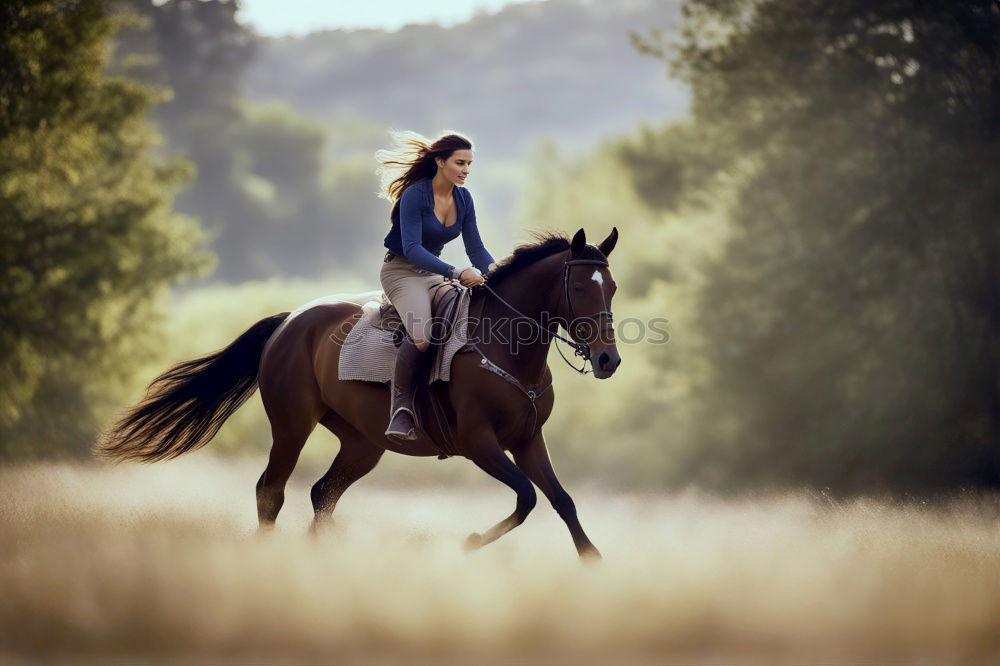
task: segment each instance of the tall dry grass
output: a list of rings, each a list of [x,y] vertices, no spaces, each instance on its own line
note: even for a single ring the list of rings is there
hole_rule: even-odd
[[[869,499],[835,505],[802,493],[726,502],[694,491],[667,495],[608,495],[596,489],[574,493],[583,524],[606,558],[594,567],[579,563],[565,527],[543,499],[524,525],[479,552],[464,555],[459,544],[469,532],[486,528],[513,510],[513,494],[486,476],[477,488],[394,489],[378,486],[378,470],[344,495],[333,528],[313,539],[306,534],[310,516],[305,471],[293,477],[277,531],[257,535],[253,487],[264,460],[229,461],[197,453],[189,458],[146,467],[67,464],[22,465],[0,469],[0,659],[10,662],[79,663],[133,662],[376,663],[408,662],[443,663],[977,663],[1000,663],[1000,497],[980,495],[933,506],[895,506]]]

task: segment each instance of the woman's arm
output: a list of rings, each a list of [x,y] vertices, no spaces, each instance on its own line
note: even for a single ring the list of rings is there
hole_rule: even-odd
[[[463,223],[462,234],[467,255],[475,267],[482,273],[488,273],[495,265],[495,261],[485,247],[478,230],[474,205],[471,194],[466,191],[467,216]]]
[[[424,202],[423,193],[413,186],[409,186],[403,193],[400,202],[400,227],[403,253],[406,258],[419,268],[449,277],[457,277],[455,267],[443,261],[428,251],[422,244],[422,221],[421,214]]]

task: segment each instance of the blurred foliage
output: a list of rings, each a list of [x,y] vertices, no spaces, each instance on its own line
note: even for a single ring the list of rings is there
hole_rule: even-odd
[[[118,26],[100,0],[61,2],[14,0],[0,7],[0,251],[3,255],[0,283],[0,457],[65,450],[86,453],[97,420],[130,374],[130,360],[150,351],[138,342],[155,315],[155,299],[171,284],[211,263],[201,249],[203,237],[195,220],[170,212],[173,194],[190,176],[186,162],[153,160],[148,150],[160,139],[144,119],[148,108],[158,100],[154,92],[134,82],[102,75],[110,38]]]
[[[325,144],[331,128],[298,115],[284,102],[249,103],[241,97],[242,78],[257,50],[256,38],[236,20],[237,4],[226,0],[170,0],[156,5],[150,0],[114,0],[120,13],[143,19],[118,37],[112,69],[169,91],[170,99],[155,109],[154,118],[166,137],[165,153],[190,159],[197,168],[192,185],[177,198],[176,208],[201,220],[212,235],[220,266],[211,279],[235,282],[281,275],[318,277],[337,265],[343,270],[360,267],[357,257],[361,248],[379,246],[389,224],[387,205],[375,197],[374,163],[369,149],[365,163],[345,157],[330,165]],[[357,120],[349,128],[357,131]]]
[[[1000,484],[1000,264],[997,260],[1000,205],[1000,6],[991,1],[945,2],[885,1],[689,0],[680,43],[668,49],[674,70],[692,85],[694,123],[706,137],[701,147],[727,164],[724,171],[737,177],[728,213],[733,229],[719,258],[704,269],[710,278],[699,293],[697,327],[704,334],[708,376],[694,391],[698,423],[692,477],[715,487],[809,484],[842,493],[874,489],[923,492],[963,486],[994,487]]]

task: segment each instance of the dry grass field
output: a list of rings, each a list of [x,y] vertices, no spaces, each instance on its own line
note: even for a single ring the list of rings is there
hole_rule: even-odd
[[[661,495],[611,494],[594,489],[574,492],[583,524],[605,558],[588,566],[578,561],[567,531],[543,497],[525,524],[484,549],[467,555],[461,548],[462,538],[503,518],[513,509],[513,493],[487,477],[471,488],[389,488],[378,485],[377,472],[344,495],[332,529],[309,536],[308,478],[295,474],[276,531],[257,535],[253,487],[264,460],[232,461],[199,454],[151,466],[62,464],[17,465],[0,469],[0,661],[7,663],[220,663],[663,664],[1000,663],[1000,497],[969,497],[934,506],[894,505],[872,499],[833,503],[804,493],[726,501],[693,491]]]

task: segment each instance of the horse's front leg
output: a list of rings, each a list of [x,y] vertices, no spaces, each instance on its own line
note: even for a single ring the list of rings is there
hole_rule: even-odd
[[[539,431],[527,444],[513,451],[514,457],[518,467],[540,488],[569,529],[580,557],[585,560],[601,560],[601,554],[588,538],[579,522],[574,501],[568,493],[561,485],[554,472],[542,433]]]
[[[530,479],[510,460],[501,447],[493,430],[487,427],[481,427],[463,437],[467,443],[467,457],[482,469],[514,490],[517,495],[516,508],[512,514],[482,534],[472,533],[465,542],[465,550],[473,550],[492,542],[524,522],[527,516],[534,507],[537,501],[535,490]]]

